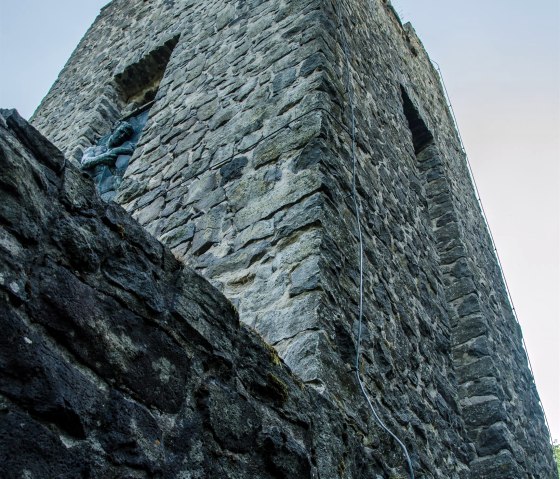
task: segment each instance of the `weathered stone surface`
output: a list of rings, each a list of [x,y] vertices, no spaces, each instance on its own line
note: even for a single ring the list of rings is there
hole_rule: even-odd
[[[470,426],[485,426],[489,424],[493,425],[497,422],[502,421],[506,419],[506,412],[499,398],[495,396],[477,396],[468,398],[461,401],[465,422]]]
[[[305,260],[295,268],[290,277],[291,285],[289,292],[290,296],[296,296],[302,293],[318,289],[320,284],[320,270],[317,257],[312,257]]]
[[[387,0],[293,0],[172,2],[114,0],[102,11],[32,120],[72,161],[132,105],[119,87],[121,78],[152,79],[155,53],[173,48],[140,141],[115,200],[172,249],[174,255],[210,280],[236,307],[242,320],[270,340],[295,372],[331,401],[338,401],[348,415],[365,414],[365,403],[354,380],[360,261],[353,186],[354,178],[364,249],[364,314],[361,368],[366,386],[381,416],[410,448],[417,473],[426,477],[478,477],[495,457],[485,435],[497,422],[511,433],[511,477],[546,476],[553,467],[542,413],[516,324],[439,77],[411,26],[402,24]],[[356,416],[355,422],[374,449],[371,455],[387,463],[386,477],[402,472],[403,459],[392,441],[376,440],[373,419]],[[88,225],[81,224],[75,240],[61,229],[60,239],[70,250],[83,249],[83,264],[92,271],[103,267],[100,255],[89,241]],[[119,291],[119,301],[130,303],[142,291],[145,277],[132,276],[133,289]],[[27,216],[18,227],[30,242],[39,234]],[[349,474],[344,463],[317,457],[337,475]],[[156,288],[153,301],[142,303],[149,315],[163,307]],[[22,302],[27,294],[18,276],[9,282]],[[273,433],[268,442],[295,452],[287,435],[281,443]],[[279,476],[293,470],[278,463],[272,466]],[[116,267],[115,286],[128,273]],[[5,238],[8,249],[18,251],[18,245]],[[42,212],[34,210],[29,217],[39,219]],[[324,439],[328,451],[334,439]]]
[[[481,456],[487,456],[495,454],[504,449],[511,449],[510,441],[512,441],[511,434],[505,424],[501,423],[496,423],[486,429],[482,430],[477,442],[478,452]]]
[[[494,456],[490,456],[475,460],[472,465],[472,476],[483,479],[497,479],[522,477],[526,477],[525,472],[521,469],[513,455],[508,451],[504,451]],[[555,474],[553,470],[551,474]]]
[[[15,113],[3,111],[0,126],[1,201],[0,284],[1,327],[0,348],[0,459],[3,478],[52,478],[57,477],[198,478],[219,477],[260,478],[373,477],[384,473],[384,466],[371,458],[371,446],[366,447],[360,427],[342,409],[302,383],[284,365],[274,350],[240,323],[232,305],[205,280],[179,263],[167,249],[156,242],[120,207],[103,203],[95,193],[93,183],[70,164],[64,166],[61,154]],[[334,471],[331,464],[344,464],[344,473]],[[77,234],[72,243],[67,232],[73,228]]]
[[[247,164],[249,160],[245,157],[239,157],[232,160],[220,169],[221,179],[222,186],[232,180],[242,177],[242,170]]]

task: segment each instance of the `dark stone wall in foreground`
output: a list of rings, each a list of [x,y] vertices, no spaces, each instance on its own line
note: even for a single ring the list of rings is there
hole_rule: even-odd
[[[205,280],[179,263],[169,251],[145,232],[119,205],[103,203],[96,195],[91,181],[66,162],[60,152],[11,110],[0,114],[0,367],[0,462],[4,478],[144,478],[148,477],[237,478],[388,477],[392,474],[376,461],[375,443],[365,447],[352,419],[343,415],[332,403],[296,379],[271,348],[253,332],[241,325],[231,304]]]

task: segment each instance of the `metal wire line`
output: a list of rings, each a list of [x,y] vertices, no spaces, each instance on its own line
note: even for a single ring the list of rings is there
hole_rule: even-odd
[[[346,92],[349,98],[351,118],[351,138],[352,142],[351,146],[352,168],[352,194],[357,225],[358,229],[359,251],[359,301],[358,326],[355,362],[356,377],[361,391],[376,421],[382,429],[386,431],[399,445],[403,452],[408,465],[410,479],[414,479],[414,471],[409,453],[404,443],[390,430],[379,416],[367,392],[360,373],[361,345],[363,318],[364,286],[364,246],[362,229],[361,224],[361,207],[356,186],[357,181],[356,172],[357,161],[356,156],[356,135],[354,103],[354,95],[351,83],[351,70],[349,49],[344,32],[340,8],[337,8],[340,35],[344,53],[346,66]]]

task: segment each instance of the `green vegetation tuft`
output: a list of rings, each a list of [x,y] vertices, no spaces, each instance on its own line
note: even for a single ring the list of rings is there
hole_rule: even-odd
[[[559,478],[560,476],[560,443],[556,441],[555,441],[553,445],[553,448],[554,458],[556,462],[558,472]]]
[[[268,374],[267,377],[268,382],[268,386],[273,394],[273,396],[279,403],[283,404],[288,400],[289,396],[289,390],[287,385],[281,380],[276,376],[272,374]]]

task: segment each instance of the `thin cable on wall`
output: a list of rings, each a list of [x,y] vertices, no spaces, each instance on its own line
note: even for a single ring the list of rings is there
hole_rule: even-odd
[[[505,276],[500,256],[497,249],[496,245],[480,195],[478,187],[476,183],[468,155],[460,132],[457,120],[443,76],[441,69],[438,63],[430,58],[430,60],[437,70],[439,77],[445,96],[448,108],[449,108],[460,143],[462,151],[465,156],[466,164],[470,179],[474,189],[477,202],[487,231],[489,236],[493,252],[497,260],[499,271],[506,291],[507,297],[515,319],[518,324],[520,324],[516,309],[513,301],[508,283]],[[537,391],[537,396],[545,421],[548,431],[550,443],[553,443],[550,426],[543,406]],[[525,341],[524,336],[521,334],[522,344],[533,379],[535,376]]]
[[[358,326],[355,362],[356,377],[361,391],[376,421],[382,429],[386,431],[399,445],[403,451],[408,465],[410,479],[414,479],[414,471],[409,453],[405,445],[385,424],[378,414],[366,390],[360,374],[361,343],[363,316],[364,290],[364,269],[363,236],[361,225],[361,208],[356,186],[357,181],[356,170],[356,142],[355,119],[353,89],[351,83],[351,70],[349,50],[344,32],[340,8],[337,8],[337,12],[340,34],[345,58],[346,68],[346,92],[349,98],[351,117],[351,146],[352,168],[352,194],[358,230],[359,248],[359,301]]]

